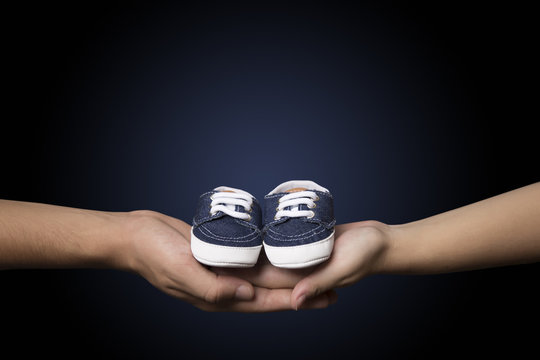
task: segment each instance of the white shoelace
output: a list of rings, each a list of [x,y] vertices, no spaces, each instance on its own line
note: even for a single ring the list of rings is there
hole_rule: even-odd
[[[288,194],[284,196],[279,199],[279,204],[276,210],[277,212],[274,218],[275,220],[279,220],[282,217],[303,217],[312,218],[315,214],[312,210],[300,210],[298,205],[307,205],[307,207],[311,209],[316,207],[315,201],[320,199],[314,191],[301,191]],[[286,210],[286,208],[290,208]]]
[[[247,212],[251,211],[251,206],[253,201],[251,196],[244,194],[232,192],[217,192],[212,195],[211,198],[212,201],[210,205],[211,207],[210,213],[213,217],[218,211],[221,211],[232,217],[241,219],[249,221],[251,217]],[[246,212],[242,212],[236,211],[236,205],[242,206]]]

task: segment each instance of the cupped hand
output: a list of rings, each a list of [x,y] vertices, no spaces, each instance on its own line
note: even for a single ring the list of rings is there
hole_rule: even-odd
[[[291,307],[296,308],[301,307],[308,301],[333,289],[350,285],[358,281],[364,277],[376,271],[379,264],[384,258],[385,251],[389,245],[390,226],[376,221],[365,221],[335,226],[335,241],[332,256],[328,261],[315,267],[312,272],[298,282],[295,286],[291,296]]]
[[[292,283],[283,276],[279,278],[280,287],[264,286],[268,282],[259,282],[254,278],[237,276],[234,272],[230,274],[215,272],[196,261],[191,252],[190,243],[190,225],[180,220],[152,211],[135,211],[130,214],[127,235],[129,246],[124,257],[125,267],[139,274],[163,292],[188,302],[205,311],[222,311],[265,312],[291,309]],[[331,299],[323,293],[305,305],[313,307],[327,307]]]
[[[251,268],[211,268],[215,273],[226,276],[234,276],[246,280],[252,284],[257,288],[275,291],[279,291],[288,296],[288,303],[285,308],[299,310],[291,301],[292,291],[299,282],[314,271],[317,267],[311,267],[299,269],[288,269],[276,267],[269,262],[263,250],[260,255],[257,264]],[[302,309],[312,309],[325,308],[337,301],[337,294],[332,288],[327,291],[322,292],[311,298],[302,304]]]

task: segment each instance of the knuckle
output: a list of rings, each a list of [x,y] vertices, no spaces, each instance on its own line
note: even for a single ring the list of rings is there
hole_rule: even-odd
[[[215,287],[210,287],[206,292],[204,296],[204,300],[208,303],[211,304],[215,304],[219,302],[220,296],[218,289]]]
[[[322,288],[318,285],[313,285],[309,290],[308,294],[309,293],[311,297],[315,297],[319,295],[323,292]]]

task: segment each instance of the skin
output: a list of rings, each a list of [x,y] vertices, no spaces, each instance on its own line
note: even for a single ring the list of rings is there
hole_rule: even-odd
[[[265,312],[291,309],[292,288],[269,288],[253,285],[244,279],[232,275],[216,274],[196,261],[191,254],[190,243],[190,226],[183,221],[152,211],[139,211],[120,213],[93,211],[34,203],[0,200],[0,269],[33,268],[109,268],[133,272],[143,277],[160,290],[172,296],[188,302],[205,311],[224,311]],[[328,291],[314,298],[306,304],[306,308],[324,308],[336,300],[334,291]]]
[[[297,309],[307,305],[310,300],[332,289],[349,286],[371,274],[435,274],[528,263],[540,261],[540,182],[422,220],[400,225],[389,225],[375,221],[363,221],[336,226],[335,242],[332,256],[328,261],[313,268],[296,271],[276,268],[264,263],[252,269],[222,269],[216,271],[223,275],[235,275],[259,286],[270,287],[293,287],[291,298],[291,307]]]
[[[275,268],[262,254],[256,266],[248,269],[207,268],[198,263],[191,255],[189,243],[190,226],[182,221],[154,212],[109,213],[11,201],[0,201],[0,268],[45,267],[104,267],[135,272],[166,293],[191,303],[201,309],[209,311],[243,311],[256,312],[292,309],[324,308],[338,299],[333,289],[351,285],[371,274],[432,274],[536,262],[540,260],[540,182],[422,220],[400,225],[389,225],[375,221],[364,221],[336,226],[334,250],[328,261],[315,267],[295,270]]]

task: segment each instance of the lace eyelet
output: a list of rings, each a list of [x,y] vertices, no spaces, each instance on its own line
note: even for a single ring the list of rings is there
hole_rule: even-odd
[[[313,204],[313,206],[309,206],[308,204],[308,208],[312,209],[317,207],[317,204]]]
[[[281,219],[279,218],[275,216],[274,217],[275,222],[276,221]]]
[[[316,201],[320,200],[319,196],[315,196],[317,197],[312,201]]]
[[[249,222],[249,220],[250,222],[252,218],[249,214],[248,216],[249,217],[245,220]]]
[[[275,210],[276,212],[280,211],[279,207],[276,207]]]
[[[315,214],[312,210],[311,213],[313,215],[306,217],[310,219],[314,217],[315,215]]]

